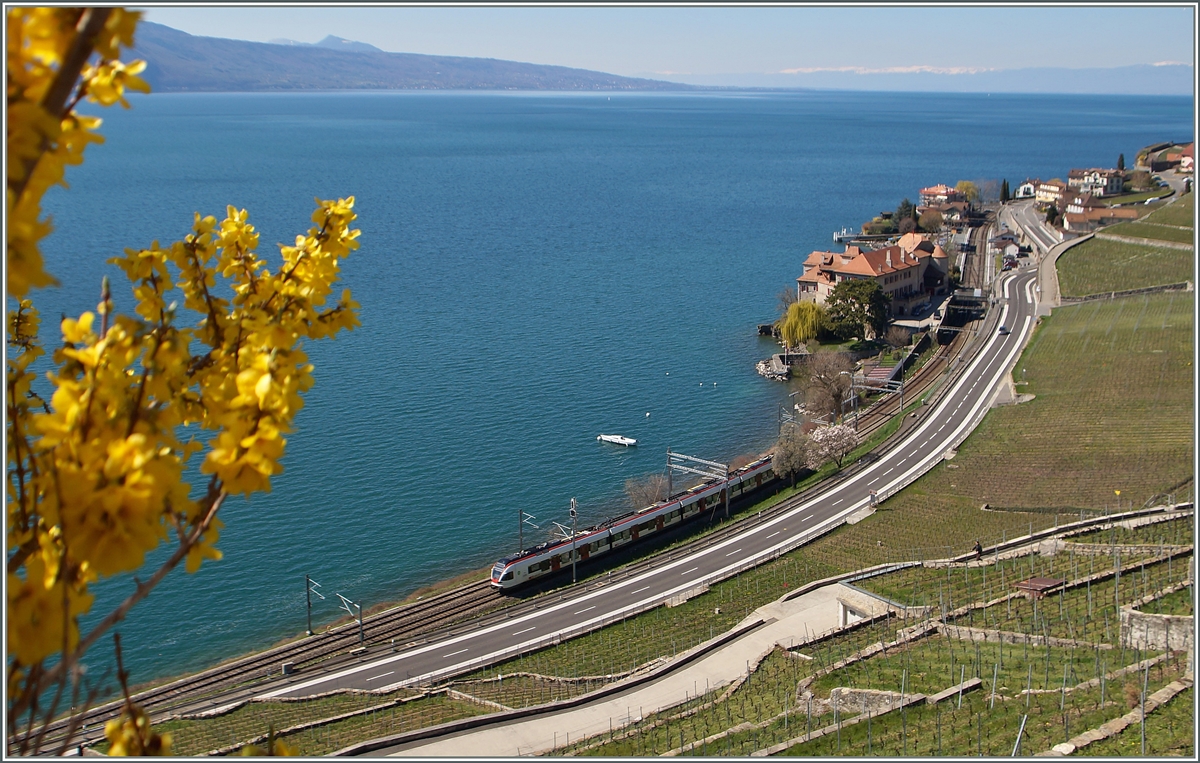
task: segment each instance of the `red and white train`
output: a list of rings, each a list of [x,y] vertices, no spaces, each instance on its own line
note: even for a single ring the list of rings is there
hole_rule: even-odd
[[[732,472],[727,479],[709,480],[667,500],[578,532],[574,539],[550,541],[497,561],[492,570],[491,585],[498,589],[510,589],[556,572],[572,563],[573,553],[577,562],[590,559],[695,517],[722,504],[727,499],[732,501],[758,488],[774,479],[771,457],[767,456]]]

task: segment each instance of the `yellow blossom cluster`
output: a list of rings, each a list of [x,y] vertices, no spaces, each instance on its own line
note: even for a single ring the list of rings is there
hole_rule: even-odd
[[[7,316],[6,409],[7,443],[7,640],[10,731],[18,718],[56,712],[37,705],[50,687],[67,685],[80,656],[181,561],[190,572],[220,555],[214,546],[221,524],[216,514],[227,495],[269,491],[295,418],[314,379],[303,344],[360,325],[349,290],[334,298],[342,260],[358,247],[353,197],[317,202],[312,228],[281,249],[275,268],[256,255],[259,238],[245,211],[229,207],[223,220],[196,213],[190,234],[168,245],[129,250],[111,260],[131,282],[133,315],[117,314],[106,278],[96,311],[61,320],[61,344],[53,349],[48,402],[35,393],[33,365],[44,353],[38,339],[39,316],[27,292],[54,281],[43,269],[38,243],[50,226],[39,218],[41,196],[51,184],[62,181],[64,165],[78,162],[99,121],[74,115],[73,108],[84,96],[104,105],[123,103],[126,88],[144,90],[139,65],[117,62],[118,45],[130,45],[137,15],[118,9],[16,8],[9,10],[9,159],[7,269],[9,294],[18,300]],[[90,584],[100,578],[140,569],[150,551],[165,541],[176,544],[172,556],[86,635],[80,632],[77,619],[91,608]],[[155,736],[144,713],[129,701],[124,715],[106,728],[114,753],[170,754],[170,739]],[[182,479],[191,457],[202,452],[207,485],[196,495]],[[59,112],[44,106],[73,65],[73,89]],[[33,753],[25,737],[9,749]]]
[[[75,113],[74,106],[82,99],[107,105],[118,102],[128,108],[123,92],[128,89],[149,93],[149,85],[137,76],[146,66],[141,60],[125,65],[117,60],[120,45],[132,46],[134,30],[140,14],[119,8],[15,7],[7,9],[7,191],[6,222],[7,292],[13,296],[24,296],[31,288],[48,286],[55,281],[44,270],[39,243],[52,230],[49,220],[42,218],[41,201],[48,188],[63,183],[65,166],[81,164],[86,145],[103,140],[96,133],[100,119]],[[91,50],[100,58],[89,64]]]

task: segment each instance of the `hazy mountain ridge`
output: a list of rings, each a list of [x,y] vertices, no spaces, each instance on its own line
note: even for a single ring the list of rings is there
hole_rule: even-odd
[[[808,72],[764,74],[669,75],[672,80],[700,87],[742,87],[893,91],[1078,94],[1153,95],[1190,96],[1194,94],[1195,76],[1194,67],[1184,64],[1146,65],[1081,69],[1047,67],[989,70],[969,73],[915,72],[866,72],[822,70]]]
[[[382,52],[368,45],[329,36],[317,44],[282,42],[274,44],[195,36],[156,23],[139,23],[133,57],[147,60],[144,77],[156,92],[378,89],[595,90],[691,90],[691,85],[620,76],[566,67],[539,65],[491,59]]]

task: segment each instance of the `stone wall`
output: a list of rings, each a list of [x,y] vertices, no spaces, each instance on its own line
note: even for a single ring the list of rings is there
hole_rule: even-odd
[[[1193,647],[1194,616],[1164,615],[1139,612],[1131,607],[1122,607],[1120,614],[1120,637],[1122,646],[1129,648],[1152,649],[1165,649],[1175,651],[1184,651]]]

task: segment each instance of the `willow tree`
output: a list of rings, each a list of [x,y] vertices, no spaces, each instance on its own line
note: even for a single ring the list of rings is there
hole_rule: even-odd
[[[342,259],[358,246],[352,198],[317,202],[312,228],[281,249],[274,268],[257,256],[258,236],[245,211],[229,207],[223,220],[195,213],[189,233],[169,245],[127,250],[108,261],[121,269],[131,288],[123,297],[101,283],[98,309],[60,321],[61,341],[50,338],[49,400],[35,389],[32,363],[45,354],[32,292],[57,282],[44,266],[39,244],[52,230],[41,201],[49,187],[63,183],[66,164],[79,164],[88,143],[100,142],[99,119],[76,112],[81,101],[128,107],[125,90],[150,91],[138,76],[145,62],[121,63],[118,49],[131,46],[139,15],[119,8],[14,8],[7,10],[7,295],[6,425],[7,443],[7,738],[9,754],[61,753],[71,745],[81,715],[98,691],[85,683],[80,663],[86,652],[181,562],[194,573],[206,559],[218,559],[219,510],[228,496],[270,491],[294,418],[314,380],[303,344],[359,325],[349,290],[331,300]],[[117,671],[125,696],[122,716],[105,727],[111,754],[170,754],[170,737],[153,732],[144,711],[130,700],[123,670]],[[92,609],[91,585],[102,578],[137,572],[127,598],[83,634],[79,620]],[[43,750],[50,721],[69,705],[73,711],[52,749]],[[184,471],[197,459],[206,480],[197,491],[183,481]],[[163,542],[173,546],[159,567],[145,569],[145,557]],[[130,315],[116,312],[120,303],[133,306]]]
[[[816,338],[825,324],[826,317],[824,308],[814,302],[806,301],[798,301],[789,305],[780,323],[780,331],[786,347],[795,347],[811,341]]]

